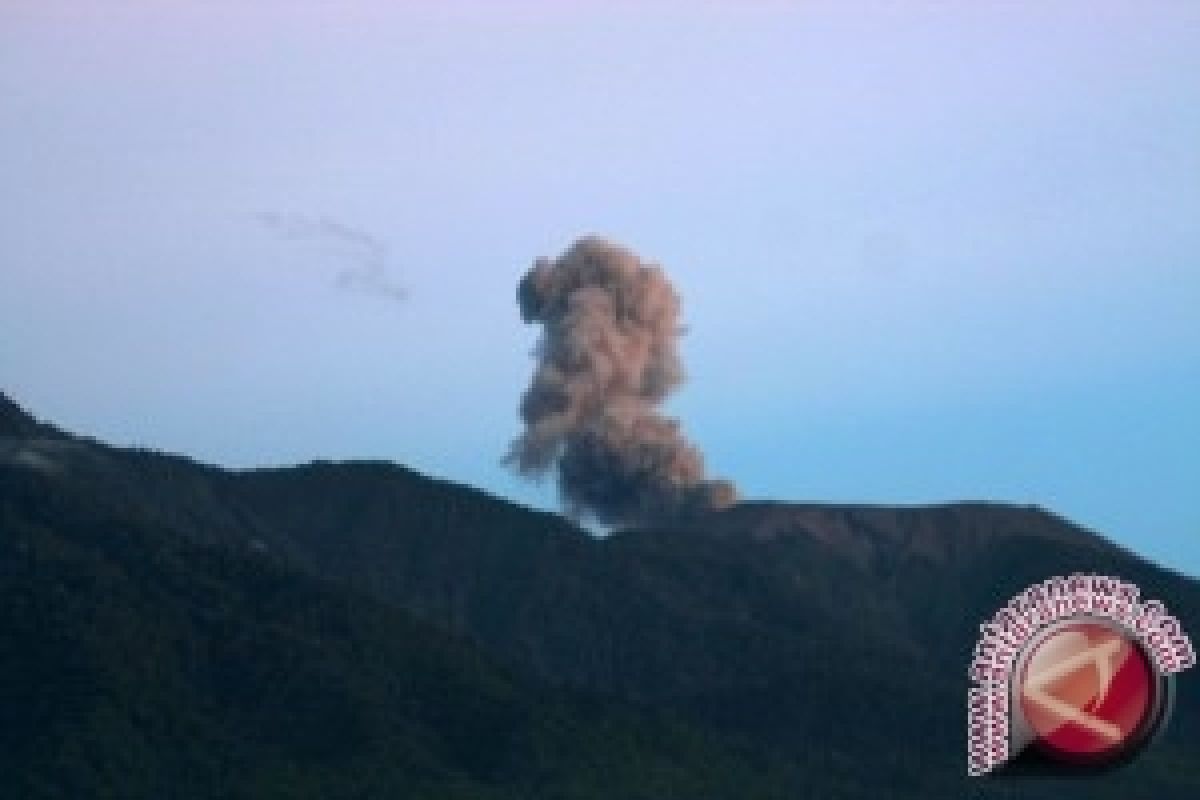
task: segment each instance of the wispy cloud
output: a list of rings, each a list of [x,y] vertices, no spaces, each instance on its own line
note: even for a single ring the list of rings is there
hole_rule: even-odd
[[[399,302],[407,299],[409,291],[391,275],[389,249],[384,242],[368,233],[327,217],[273,212],[260,212],[254,216],[265,227],[284,239],[310,241],[335,247],[338,255],[349,263],[335,275],[335,285],[344,289],[363,292]]]

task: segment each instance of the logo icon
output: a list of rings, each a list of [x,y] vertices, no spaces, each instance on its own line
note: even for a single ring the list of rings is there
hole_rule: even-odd
[[[1151,737],[1161,721],[1165,693],[1151,660],[1136,639],[1111,624],[1090,620],[1060,622],[1052,625],[1040,641],[1032,642],[1016,676],[1019,687],[1017,709],[1033,737],[1033,743],[1054,760],[1085,765],[1109,762],[1132,754]]]
[[[1137,755],[1166,723],[1172,699],[1174,675],[1196,663],[1193,648],[1178,623],[1158,601],[1140,601],[1137,587],[1117,579],[1091,575],[1073,575],[1068,578],[1052,578],[1021,593],[984,625],[969,672],[976,685],[968,695],[968,772],[975,775],[1004,771],[1092,771],[1121,765]]]

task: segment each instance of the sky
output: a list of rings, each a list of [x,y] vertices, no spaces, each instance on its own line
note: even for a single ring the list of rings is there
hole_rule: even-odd
[[[1192,2],[485,2],[7,2],[0,13],[0,387],[40,417],[107,441],[170,450],[235,468],[345,458],[383,458],[540,507],[555,507],[554,487],[515,478],[499,462],[518,429],[517,401],[530,376],[536,331],[519,320],[515,284],[537,256],[556,256],[581,234],[604,234],[664,267],[683,296],[689,381],[669,403],[717,476],[733,478],[750,499],[917,504],[979,499],[1045,506],[1177,570],[1200,576],[1200,313],[1200,4]]]

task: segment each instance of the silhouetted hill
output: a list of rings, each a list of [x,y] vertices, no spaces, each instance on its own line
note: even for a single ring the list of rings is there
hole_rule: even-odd
[[[61,437],[61,433],[51,426],[40,422],[18,405],[4,393],[0,393],[0,437],[41,438],[48,438]]]
[[[263,548],[201,542],[118,505],[99,504],[66,462],[50,472],[19,462],[0,465],[0,766],[4,798],[434,798],[613,797],[701,796],[714,788],[724,796],[786,798],[780,787],[757,774],[762,758],[671,715],[580,692],[565,691],[499,666],[477,647],[357,590],[301,573]],[[89,470],[121,454],[78,454]]]
[[[1186,622],[1200,618],[1200,587],[1044,510],[977,503],[911,508],[746,503],[672,529],[623,531],[597,540],[564,520],[383,462],[319,463],[284,469],[224,471],[182,458],[59,436],[6,401],[0,404],[0,494],[5,586],[45,612],[41,618],[7,609],[17,646],[5,684],[17,695],[40,673],[47,697],[71,697],[71,685],[104,685],[101,696],[9,728],[38,733],[44,765],[82,760],[133,735],[152,774],[230,775],[238,790],[260,796],[302,785],[323,796],[381,796],[354,776],[386,760],[386,787],[412,797],[589,797],[611,777],[610,797],[1200,797],[1200,703],[1190,674],[1183,675],[1175,718],[1166,740],[1124,772],[1101,783],[996,785],[963,779],[965,669],[980,622],[1017,591],[1052,574],[1096,570],[1133,579]],[[234,696],[265,697],[270,681],[358,687],[319,701],[266,703],[247,726]],[[430,744],[455,735],[500,686],[506,710],[459,748]],[[98,649],[104,656],[61,674],[44,666]],[[242,749],[274,765],[269,774],[220,754]],[[310,730],[313,743],[273,742],[275,728]],[[243,675],[221,653],[239,641]],[[436,685],[433,674],[457,675],[454,693]],[[308,745],[341,753],[324,761],[306,756]],[[167,743],[147,733],[146,725],[171,728]],[[25,573],[29,548],[49,554]],[[102,779],[88,766],[76,789]],[[408,680],[407,702],[393,688]],[[329,722],[341,712],[357,721]],[[221,625],[201,624],[217,612]]]

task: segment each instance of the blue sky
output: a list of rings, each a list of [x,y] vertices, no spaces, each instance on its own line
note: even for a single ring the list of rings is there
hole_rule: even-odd
[[[554,492],[507,475],[498,460],[517,431],[516,403],[530,372],[534,330],[519,323],[514,283],[537,255],[556,255],[581,233],[604,233],[664,265],[684,299],[690,381],[670,403],[718,473],[755,498],[913,503],[976,499],[1043,504],[1177,569],[1200,575],[1200,422],[1200,3],[914,3],[51,3],[15,1],[0,9],[0,207],[0,370],[5,388],[36,412],[71,429],[241,467],[323,458],[382,457],[549,508]],[[262,212],[336,221],[386,246],[388,277],[406,288],[406,300],[338,287],[336,277],[363,260],[363,248],[330,236],[284,237],[257,219]]]

